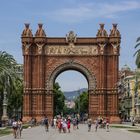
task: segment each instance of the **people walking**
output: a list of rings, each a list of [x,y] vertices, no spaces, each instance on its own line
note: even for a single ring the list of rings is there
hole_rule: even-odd
[[[63,134],[64,133],[66,133],[67,126],[65,118],[63,118],[62,123]]]
[[[47,116],[44,118],[44,123],[46,132],[50,131],[49,130],[49,122]]]
[[[77,123],[76,118],[73,118],[72,122],[73,124],[73,130],[77,129],[76,128]]]
[[[21,138],[22,130],[22,120],[20,118],[17,123],[17,133],[18,131],[17,135],[20,139]]]
[[[88,118],[87,122],[88,124],[88,132],[92,131],[91,130],[92,121],[91,118]]]
[[[78,130],[79,128],[79,120],[77,116],[76,120],[76,124]]]
[[[98,119],[96,119],[95,122],[95,132],[97,132],[98,127],[99,123]]]
[[[109,119],[107,117],[106,122],[106,131],[109,132]]]
[[[17,131],[18,125],[16,120],[14,118],[12,124],[13,134],[14,138],[17,138]]]
[[[61,133],[62,126],[62,122],[61,118],[58,118],[58,122],[57,120],[58,124],[58,127],[57,125],[59,133]]]
[[[67,123],[67,127],[69,134],[70,132],[70,124],[71,126],[70,122],[71,123],[70,119],[68,119]]]

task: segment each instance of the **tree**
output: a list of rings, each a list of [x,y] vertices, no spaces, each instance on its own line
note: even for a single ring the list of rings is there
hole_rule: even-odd
[[[137,66],[137,68],[140,68],[140,49],[139,49],[135,52],[134,57],[136,54],[136,61],[135,62]],[[135,49],[140,46],[140,37],[138,37],[136,41]]]
[[[59,114],[64,113],[65,103],[64,104],[65,98],[65,97],[63,93],[60,89],[60,87],[58,83],[55,83],[54,86],[54,115],[58,115]]]
[[[4,88],[7,92],[8,106],[9,113],[8,114],[12,113],[13,109],[14,109],[21,107],[22,101],[21,97],[22,97],[23,90],[23,86],[22,82],[19,78],[16,72],[16,70],[15,68],[17,64],[15,58],[14,60],[13,56],[4,51],[0,51],[0,113],[1,111],[0,117],[2,114],[2,108],[3,94]],[[16,101],[17,99],[18,101],[18,102]]]
[[[11,90],[11,94],[9,94],[8,101],[8,116],[11,117],[15,116],[19,118],[20,117],[18,113],[20,112],[18,112],[21,108],[22,110],[23,100],[23,95],[22,97],[23,93],[23,81],[21,79],[17,78],[14,83],[13,89]]]
[[[79,95],[75,101],[75,108],[76,112],[79,112],[80,114],[83,113],[81,114],[88,113],[88,93],[87,92],[83,92],[83,93]]]

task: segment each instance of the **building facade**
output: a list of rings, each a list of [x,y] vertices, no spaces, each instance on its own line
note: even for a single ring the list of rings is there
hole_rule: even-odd
[[[132,121],[134,119],[136,121],[140,122],[140,101],[139,103],[140,95],[140,74],[139,70],[133,71],[127,66],[126,65],[122,68],[121,73],[121,83],[120,81],[123,90],[122,91],[120,90],[119,102],[120,104],[120,114],[123,121]]]
[[[117,88],[118,76],[120,38],[121,40],[120,33],[117,28],[117,24],[113,24],[113,28],[111,30],[109,36],[104,28],[104,24],[100,24],[100,28],[97,33],[96,37],[78,37],[72,30],[64,37],[50,37],[46,36],[45,32],[42,27],[40,23],[34,37],[31,30],[29,27],[29,24],[25,24],[25,28],[23,31],[21,39],[22,39],[22,46],[24,61],[24,100],[23,119],[26,121],[30,120],[32,117],[36,117],[38,121],[46,114],[49,118],[53,118],[53,85],[57,76],[61,73],[67,70],[76,70],[84,75],[88,82],[89,106],[88,108],[89,116],[94,119],[99,116],[111,118],[110,119],[111,122],[120,122],[118,111],[118,92]]]

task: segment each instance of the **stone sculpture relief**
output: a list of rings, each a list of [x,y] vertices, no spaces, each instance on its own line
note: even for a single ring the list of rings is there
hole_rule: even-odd
[[[97,46],[93,45],[89,46],[91,45],[87,46],[76,46],[72,43],[70,43],[69,46],[60,46],[56,45],[56,46],[51,45],[53,46],[49,45],[51,46],[46,46],[45,53],[45,54],[50,55],[71,55],[69,54],[76,55],[96,55],[98,54],[98,50]]]

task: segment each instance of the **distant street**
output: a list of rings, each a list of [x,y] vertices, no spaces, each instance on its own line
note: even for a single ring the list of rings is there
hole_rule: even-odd
[[[45,132],[45,130],[43,126],[36,127],[32,128],[29,128],[23,131],[22,140],[140,140],[140,134],[136,133],[130,132],[124,129],[121,129],[111,128],[110,132],[106,132],[105,129],[100,129],[96,132],[94,131],[94,127],[92,127],[92,131],[90,132],[87,131],[87,125],[80,125],[79,128],[80,129],[74,130],[71,128],[71,133],[61,133],[61,134],[56,130],[50,128],[49,132]],[[14,140],[13,135],[10,135],[6,136],[0,137],[0,140]]]

